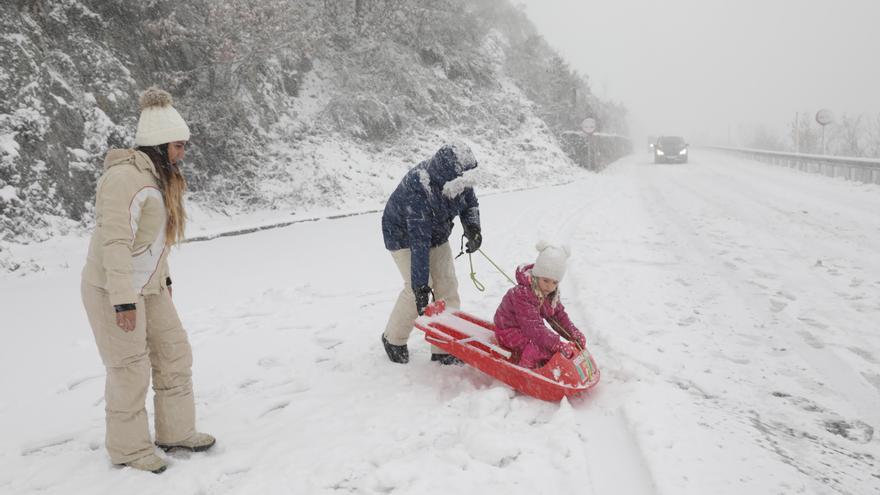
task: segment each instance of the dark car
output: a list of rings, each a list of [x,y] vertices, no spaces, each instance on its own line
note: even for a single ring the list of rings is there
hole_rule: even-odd
[[[654,145],[654,163],[668,163],[673,162],[684,163],[688,163],[688,145],[681,136],[661,136]]]

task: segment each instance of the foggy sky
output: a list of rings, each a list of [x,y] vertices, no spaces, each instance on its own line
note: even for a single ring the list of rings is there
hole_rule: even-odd
[[[522,0],[514,0],[528,15],[548,42],[570,62],[573,69],[589,76],[593,92],[600,97],[623,102],[630,110],[632,131],[636,138],[646,134],[685,134],[693,142],[724,144],[729,132],[735,136],[738,128],[760,124],[783,134],[798,112],[815,112],[821,108],[831,109],[836,115],[866,113],[876,116],[880,110],[880,0]]]

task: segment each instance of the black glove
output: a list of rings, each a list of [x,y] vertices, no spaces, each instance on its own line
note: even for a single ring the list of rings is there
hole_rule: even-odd
[[[464,226],[464,235],[468,240],[466,244],[466,253],[474,253],[480,248],[482,241],[481,228],[477,225]]]
[[[415,287],[413,290],[415,297],[417,311],[420,316],[423,315],[424,311],[426,307],[429,303],[429,297],[432,293],[432,289],[427,285],[425,286]]]

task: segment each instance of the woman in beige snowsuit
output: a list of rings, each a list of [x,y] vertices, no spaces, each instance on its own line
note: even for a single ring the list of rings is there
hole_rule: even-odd
[[[188,126],[172,105],[171,95],[153,86],[140,97],[141,111],[135,141],[136,149],[111,149],[105,158],[103,175],[98,182],[95,207],[96,223],[82,277],[82,298],[106,372],[105,399],[106,423],[106,445],[112,463],[158,473],[166,469],[165,461],[157,455],[150,436],[145,401],[151,373],[154,393],[156,445],[166,450],[177,448],[202,451],[214,446],[215,438],[195,430],[195,411],[191,377],[192,355],[191,348],[173,303],[167,257],[171,247],[183,240],[185,223],[183,196],[186,184],[177,163],[183,158],[190,135]]]

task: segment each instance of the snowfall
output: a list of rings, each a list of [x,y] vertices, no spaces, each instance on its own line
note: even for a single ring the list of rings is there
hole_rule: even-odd
[[[880,494],[880,319],[880,186],[808,174],[696,148],[688,165],[653,165],[647,153],[628,156],[597,174],[583,171],[564,183],[515,191],[481,191],[479,187],[485,253],[510,274],[518,263],[533,261],[537,239],[568,242],[573,252],[560,292],[572,319],[584,332],[602,374],[601,382],[589,392],[553,404],[525,396],[473,368],[431,363],[429,346],[418,329],[410,337],[411,362],[404,366],[388,361],[379,338],[403,281],[381,240],[379,205],[346,215],[324,214],[283,227],[185,244],[171,254],[174,298],[194,349],[194,384],[199,428],[218,437],[216,448],[201,454],[163,453],[170,466],[161,476],[111,465],[104,448],[104,372],[79,297],[79,280],[88,238],[74,237],[15,253],[45,266],[39,273],[0,277],[0,494],[185,494],[458,493],[643,495],[802,494]],[[456,261],[464,310],[490,320],[509,282],[481,256],[472,258],[483,293],[472,285],[467,255]],[[227,221],[193,219],[193,233],[231,231],[280,221],[268,215]],[[461,230],[457,226],[452,238],[456,253]]]

